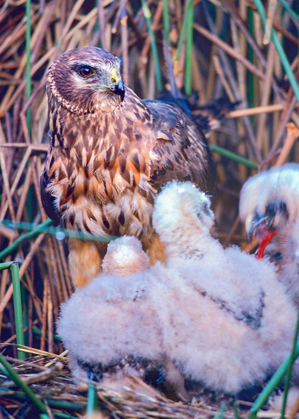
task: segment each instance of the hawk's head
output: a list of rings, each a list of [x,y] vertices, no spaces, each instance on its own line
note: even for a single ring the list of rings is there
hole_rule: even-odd
[[[125,88],[121,74],[121,61],[116,57],[104,50],[96,47],[88,47],[86,48],[80,48],[65,52],[56,59],[49,68],[47,74],[47,90],[50,100],[55,100],[70,111],[81,114],[94,112],[97,110],[109,110],[120,105],[124,98],[125,92]]]

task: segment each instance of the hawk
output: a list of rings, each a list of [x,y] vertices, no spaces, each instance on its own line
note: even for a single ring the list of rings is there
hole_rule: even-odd
[[[213,172],[211,159],[205,138],[191,118],[175,105],[157,101],[142,100],[122,81],[121,59],[96,46],[76,49],[64,53],[57,58],[48,69],[46,87],[48,96],[49,114],[50,145],[41,179],[41,194],[44,207],[48,216],[66,228],[99,235],[134,235],[140,240],[152,263],[165,259],[164,248],[152,226],[151,219],[155,197],[165,183],[171,180],[190,180],[205,191],[212,182]],[[69,239],[69,263],[71,275],[75,286],[84,286],[101,271],[101,262],[108,244],[73,239]]]

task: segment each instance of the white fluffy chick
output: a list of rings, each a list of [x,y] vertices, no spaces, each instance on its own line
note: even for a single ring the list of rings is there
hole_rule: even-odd
[[[125,277],[144,271],[149,267],[149,258],[146,253],[142,249],[142,245],[139,240],[132,236],[123,236],[122,238],[109,243],[107,253],[102,263],[103,274],[113,274]]]
[[[284,285],[290,299],[294,302],[297,307],[299,306],[299,165],[292,162],[281,167],[275,167],[269,170],[256,175],[251,178],[244,184],[240,194],[240,202],[239,207],[241,220],[245,221],[247,233],[249,237],[256,236],[260,243],[270,231],[277,234],[266,249],[265,254],[271,262],[275,263],[278,269],[279,275],[279,279]]]
[[[141,378],[146,382],[160,388],[164,391],[173,391],[172,386],[184,396],[183,379],[172,363],[167,360],[165,342],[164,323],[160,321],[163,314],[164,285],[165,269],[159,264],[149,271],[149,258],[142,249],[141,243],[137,238],[124,236],[110,243],[103,262],[103,274],[97,277],[86,287],[77,289],[67,302],[62,305],[58,327],[58,332],[62,339],[65,347],[69,350],[69,364],[75,378],[89,378],[102,383],[106,386],[119,388],[129,375],[135,375]]]
[[[287,300],[282,286],[277,280],[275,270],[269,262],[256,260],[254,256],[244,254],[236,247],[224,250],[218,241],[210,235],[214,217],[207,197],[190,183],[173,183],[164,188],[156,200],[153,218],[153,224],[165,246],[168,259],[166,267],[159,263],[142,271],[138,269],[138,259],[145,261],[144,254],[136,239],[121,238],[109,245],[103,270],[111,272],[97,277],[86,288],[78,289],[62,307],[58,330],[66,348],[69,349],[73,374],[78,377],[88,377],[101,381],[118,381],[130,374],[134,374],[155,385],[164,380],[166,387],[173,386],[176,392],[186,397],[198,391],[198,385],[215,392],[234,394],[255,384],[263,382],[276,369],[289,353],[296,321],[296,309]],[[130,256],[133,246],[137,256],[130,259],[132,266],[127,266],[125,271],[131,275],[125,277],[119,275],[118,245],[121,250],[120,260],[125,260],[124,251]]]
[[[153,221],[154,226],[165,246],[168,259],[167,267],[177,274],[172,276],[172,283],[176,283],[176,289],[167,300],[169,311],[172,315],[168,338],[169,356],[179,368],[183,375],[215,391],[222,391],[235,394],[241,390],[263,380],[276,369],[289,353],[296,321],[296,309],[288,302],[283,288],[277,280],[275,269],[266,261],[259,261],[253,256],[244,253],[235,246],[224,250],[220,243],[209,234],[214,218],[208,197],[188,182],[184,183],[173,182],[167,186],[156,199]]]

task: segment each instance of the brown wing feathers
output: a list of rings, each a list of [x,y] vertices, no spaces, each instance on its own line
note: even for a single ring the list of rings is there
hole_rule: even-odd
[[[167,181],[174,179],[182,180],[189,179],[205,190],[208,184],[211,171],[211,161],[204,137],[197,129],[193,121],[179,109],[169,104],[153,101],[142,102],[130,88],[122,86],[119,59],[99,48],[91,47],[69,51],[56,59],[48,71],[47,80],[47,90],[49,101],[49,120],[51,143],[41,181],[42,199],[48,216],[56,221],[60,219],[66,227],[99,234],[135,235],[142,239],[145,248],[152,252],[151,243],[157,243],[151,223],[151,216],[155,195]],[[81,269],[74,254],[81,251],[80,260],[84,260],[84,251],[88,259],[88,243],[82,246],[77,242],[69,247],[72,262],[76,267],[76,272]],[[85,284],[89,279],[89,274],[72,272],[75,283]],[[91,67],[93,77],[85,79],[80,73],[80,64]],[[119,80],[119,87],[115,88],[115,80]],[[100,259],[94,263],[100,266]],[[161,250],[161,245],[157,244],[157,249]],[[61,80],[67,80],[64,85]],[[94,258],[94,244],[92,252]]]

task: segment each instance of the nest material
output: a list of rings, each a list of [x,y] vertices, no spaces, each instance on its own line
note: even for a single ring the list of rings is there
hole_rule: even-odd
[[[179,419],[200,418],[212,418],[219,414],[224,414],[227,419],[236,417],[235,409],[228,404],[232,404],[230,399],[220,398],[216,401],[208,401],[205,395],[205,401],[195,398],[191,403],[170,400],[136,377],[132,376],[127,378],[125,383],[117,391],[105,388],[99,384],[95,384],[99,406],[98,411],[94,417],[105,418],[175,418]],[[23,362],[11,359],[14,364],[14,368],[24,382],[28,384],[33,392],[44,402],[48,409],[49,417],[54,417],[58,414],[62,414],[77,417],[85,414],[87,405],[88,384],[83,382],[79,385],[74,383],[66,361],[40,356],[35,356]],[[7,379],[4,375],[0,374],[0,408],[4,416],[10,414],[16,416],[25,413],[26,418],[32,418],[39,414],[37,409],[25,397],[24,393],[17,388],[14,382]],[[251,403],[236,401],[236,405],[249,408]],[[238,412],[238,418],[248,417],[248,411]]]

